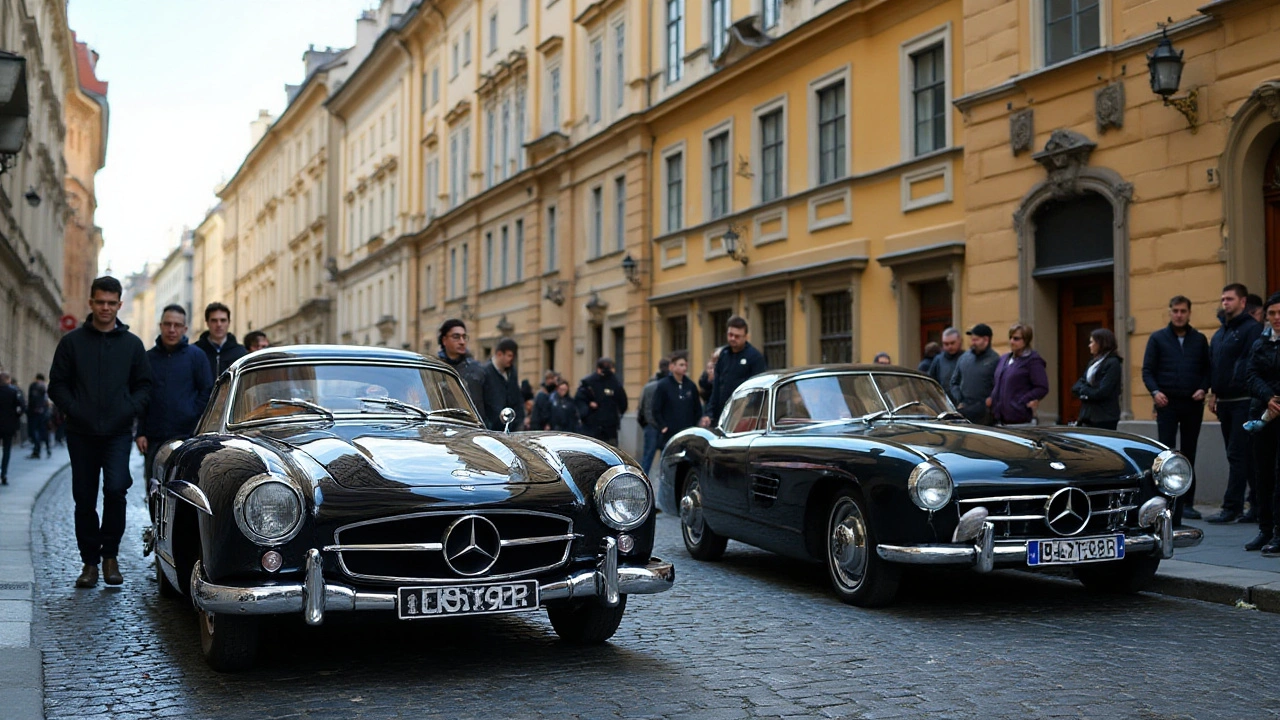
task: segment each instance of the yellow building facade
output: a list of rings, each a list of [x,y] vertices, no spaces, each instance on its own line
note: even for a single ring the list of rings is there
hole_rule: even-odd
[[[1141,360],[1150,333],[1167,325],[1169,298],[1179,293],[1193,300],[1192,324],[1211,335],[1218,325],[1214,316],[1222,287],[1240,281],[1261,296],[1280,288],[1280,183],[1276,174],[1280,121],[1280,6],[1259,0],[1155,0],[1104,0],[1046,5],[1012,0],[964,0],[963,93],[955,103],[963,114],[966,222],[964,317],[991,323],[1001,344],[1004,328],[1018,320],[1034,324],[1036,346],[1049,363],[1051,389],[1040,416],[1070,421],[1077,411],[1069,390],[1088,358],[1084,344],[1093,327],[1114,329],[1127,367],[1124,412],[1141,421],[1152,417],[1152,406],[1141,380]],[[1154,94],[1147,59],[1166,34],[1174,53],[1181,53],[1181,85],[1174,97],[1188,115]]]

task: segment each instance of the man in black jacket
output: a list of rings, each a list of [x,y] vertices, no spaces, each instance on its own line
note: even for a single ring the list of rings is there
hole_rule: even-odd
[[[510,408],[515,412],[515,417],[509,426],[518,430],[522,428],[524,415],[524,402],[514,364],[518,348],[517,342],[510,338],[503,338],[497,345],[490,362],[484,366],[484,379],[482,409],[486,426],[491,430],[501,431],[506,429],[506,424],[502,421],[500,416],[503,409]]]
[[[658,451],[677,433],[699,423],[701,411],[696,384],[687,376],[688,364],[688,354],[681,351],[672,354],[669,366],[670,374],[658,381],[654,393],[652,414],[660,437]]]
[[[948,327],[943,331],[941,343],[942,351],[933,358],[928,369],[927,373],[941,385],[944,391],[950,396],[951,391],[950,382],[955,370],[964,351],[960,332],[955,327]],[[951,397],[953,402],[959,402],[959,398]]]
[[[1253,465],[1249,434],[1241,428],[1249,418],[1249,395],[1245,380],[1250,350],[1261,334],[1263,328],[1246,310],[1248,292],[1244,284],[1234,283],[1224,287],[1221,299],[1223,324],[1213,337],[1210,347],[1210,379],[1212,394],[1209,400],[1210,408],[1219,417],[1229,468],[1228,481],[1221,512],[1204,519],[1212,524],[1236,521],[1242,513],[1247,488],[1253,484]]]
[[[1280,525],[1276,511],[1280,501],[1280,486],[1277,482],[1277,455],[1280,450],[1280,424],[1273,417],[1280,413],[1280,332],[1280,293],[1274,293],[1264,304],[1264,316],[1271,333],[1260,338],[1254,345],[1249,356],[1246,380],[1251,398],[1250,416],[1255,419],[1261,419],[1264,412],[1270,412],[1274,419],[1265,423],[1252,439],[1256,472],[1256,498],[1254,503],[1260,529],[1257,536],[1245,544],[1245,551],[1258,551],[1265,557],[1280,557]]]
[[[602,357],[597,361],[596,372],[582,379],[574,401],[583,420],[583,433],[616,447],[618,443],[618,433],[621,416],[627,411],[628,399],[624,387],[615,375],[613,361],[607,357]]]
[[[32,459],[40,458],[40,449],[42,442],[45,447],[47,457],[51,457],[51,443],[49,429],[49,422],[50,418],[47,386],[44,374],[38,373],[28,389],[27,400],[28,433],[33,445]]]
[[[220,302],[213,302],[207,306],[204,313],[207,330],[201,334],[196,346],[205,352],[215,381],[234,362],[248,353],[245,347],[239,344],[234,335],[229,332],[231,315],[228,307]]]
[[[544,374],[543,386],[538,390],[534,398],[530,421],[530,430],[543,431],[552,429],[552,420],[553,400],[560,377],[555,370],[549,369]]]
[[[149,479],[154,459],[160,448],[170,440],[191,438],[209,399],[213,381],[206,354],[188,342],[186,312],[182,305],[172,304],[163,309],[160,325],[160,334],[154,347],[147,352],[153,379],[152,398],[147,411],[139,420],[134,442],[144,457],[144,479]]]
[[[484,393],[485,371],[484,366],[468,354],[468,344],[469,337],[465,323],[456,317],[443,322],[438,331],[438,341],[441,348],[438,353],[438,357],[457,371],[472,402],[481,414],[481,420],[484,421]]]
[[[1198,438],[1201,429],[1205,397],[1210,386],[1208,338],[1190,325],[1191,303],[1190,298],[1177,294],[1169,302],[1170,324],[1149,336],[1142,367],[1142,376],[1145,387],[1153,397],[1159,441],[1172,448],[1176,446],[1187,458],[1194,468]],[[1201,519],[1200,513],[1194,509],[1195,481],[1190,488],[1177,502],[1174,512],[1174,523],[1179,525],[1182,518]],[[1181,431],[1181,444],[1175,443]]]
[[[744,318],[734,315],[727,322],[727,345],[721,349],[714,371],[712,392],[702,419],[699,424],[704,427],[709,427],[717,421],[722,410],[733,393],[745,380],[768,369],[767,363],[763,355],[747,341],[749,329]]]
[[[19,419],[25,408],[24,400],[20,391],[10,384],[11,378],[10,374],[6,372],[0,372],[0,443],[2,443],[2,456],[0,456],[0,484],[8,485],[7,470],[11,456],[12,440],[20,425]]]
[[[49,396],[67,417],[67,444],[71,462],[76,536],[84,569],[74,583],[80,588],[97,585],[99,561],[103,566],[103,577],[108,584],[118,585],[123,582],[116,556],[125,527],[126,493],[132,482],[128,467],[134,421],[146,412],[152,383],[151,369],[141,340],[116,319],[123,290],[118,280],[107,275],[92,281],[89,320],[66,335],[57,344],[50,373]],[[99,473],[102,477],[103,513],[100,525],[97,510]]]

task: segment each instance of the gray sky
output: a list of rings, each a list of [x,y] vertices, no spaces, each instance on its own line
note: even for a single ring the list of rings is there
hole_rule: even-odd
[[[71,0],[68,11],[71,28],[100,55],[96,75],[109,82],[110,121],[106,165],[97,175],[97,224],[102,227],[105,244],[100,260],[101,271],[109,267],[119,277],[138,270],[148,261],[163,259],[176,243],[183,226],[196,227],[214,202],[213,187],[232,176],[249,148],[249,124],[263,108],[278,116],[285,104],[284,84],[303,80],[302,54],[310,43],[346,47],[354,41],[355,20],[360,11],[377,4],[372,0]]]

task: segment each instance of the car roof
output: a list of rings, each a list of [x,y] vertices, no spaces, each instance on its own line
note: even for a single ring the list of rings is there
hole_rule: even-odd
[[[301,361],[340,362],[344,361],[383,362],[390,364],[404,364],[445,366],[440,361],[409,351],[376,346],[330,345],[300,345],[272,346],[246,355],[234,363],[227,372],[238,373],[258,367]]]
[[[924,377],[928,376],[914,369],[896,365],[864,364],[825,364],[795,367],[761,373],[750,378],[742,383],[735,392],[766,388],[788,381],[806,377],[836,373],[859,372],[906,374]]]

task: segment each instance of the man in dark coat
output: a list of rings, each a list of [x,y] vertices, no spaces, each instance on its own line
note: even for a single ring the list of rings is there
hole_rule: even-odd
[[[503,409],[510,408],[516,413],[509,427],[518,430],[522,428],[524,415],[524,400],[514,365],[518,348],[517,342],[510,338],[503,338],[497,345],[490,362],[484,366],[484,383],[482,392],[483,402],[482,409],[485,425],[491,430],[502,431],[507,429],[507,424],[502,421],[500,416]]]
[[[207,306],[204,313],[207,330],[201,334],[196,346],[205,352],[215,381],[234,362],[248,353],[245,347],[237,343],[236,337],[229,332],[231,316],[229,308],[220,302],[214,302]]]
[[[704,427],[709,427],[717,421],[723,408],[739,385],[747,379],[768,369],[764,356],[747,341],[749,330],[746,320],[736,314],[727,321],[727,345],[721,349],[714,371],[712,392],[700,424]]]
[[[1280,414],[1280,332],[1280,292],[1270,295],[1264,305],[1264,316],[1271,333],[1256,341],[1249,354],[1246,380],[1251,399],[1250,415],[1254,419],[1263,419],[1266,412],[1273,417],[1257,430],[1252,442],[1256,471],[1256,507],[1260,533],[1244,545],[1246,551],[1260,551],[1265,557],[1280,557],[1280,515],[1276,514],[1280,506],[1280,486],[1277,482],[1277,455],[1280,450],[1280,424],[1274,417]]]
[[[7,485],[7,469],[10,461],[12,440],[20,425],[20,417],[26,408],[21,392],[10,384],[11,376],[6,372],[0,372],[0,441],[3,445],[2,454],[0,458],[0,484]]]
[[[47,387],[44,374],[38,373],[35,380],[29,386],[27,396],[28,433],[33,443],[32,459],[40,458],[40,447],[42,443],[45,447],[47,457],[51,457],[51,444],[49,431],[50,413],[50,407],[48,399]]]
[[[1219,417],[1228,463],[1228,481],[1220,512],[1204,519],[1211,523],[1223,523],[1235,521],[1242,515],[1247,489],[1253,485],[1254,464],[1249,434],[1241,428],[1249,418],[1249,395],[1245,380],[1250,350],[1262,334],[1262,326],[1246,310],[1248,292],[1244,285],[1234,283],[1225,286],[1221,297],[1222,325],[1213,337],[1210,346],[1210,381],[1212,395],[1209,401],[1210,408]]]
[[[1159,441],[1169,447],[1177,447],[1194,467],[1199,433],[1201,429],[1205,399],[1210,383],[1208,338],[1190,325],[1191,303],[1190,298],[1177,294],[1169,302],[1170,324],[1152,333],[1146,347],[1142,368],[1143,383],[1153,398]],[[1174,522],[1179,525],[1181,518],[1200,519],[1202,515],[1194,509],[1195,482],[1194,477],[1190,489],[1178,499],[1174,511]]]
[[[688,365],[688,354],[682,351],[672,354],[669,366],[670,373],[658,382],[654,393],[652,415],[660,437],[658,451],[677,433],[697,424],[702,416],[696,385],[687,375]]]
[[[543,431],[552,429],[552,416],[553,400],[559,380],[559,374],[554,370],[547,370],[544,374],[543,384],[534,397],[530,420],[530,430]]]
[[[83,325],[63,336],[56,348],[50,373],[49,396],[67,417],[67,444],[71,462],[76,535],[83,566],[75,586],[88,588],[97,585],[99,561],[103,566],[103,577],[108,584],[118,585],[123,582],[116,556],[125,527],[126,493],[132,482],[128,467],[134,421],[146,413],[152,383],[151,370],[143,344],[117,317],[123,288],[117,279],[106,275],[92,281],[90,302],[91,316]],[[100,473],[103,496],[103,513],[100,525],[97,506]]]
[[[583,421],[583,433],[616,447],[618,443],[618,434],[621,416],[626,412],[628,405],[627,395],[623,386],[614,373],[613,361],[608,356],[598,359],[596,372],[582,380],[574,398]]]
[[[147,352],[153,378],[152,398],[147,410],[138,423],[135,442],[144,459],[144,479],[150,479],[154,460],[159,448],[171,440],[191,438],[208,401],[213,384],[212,373],[205,353],[189,343],[186,336],[187,322],[185,309],[181,305],[173,304],[163,308],[159,336],[154,347]]]
[[[991,347],[992,329],[984,323],[979,323],[966,333],[970,336],[970,351],[963,354],[957,363],[952,375],[949,395],[956,401],[957,409],[971,421],[978,424],[991,425],[995,420],[990,408],[996,368],[1000,357]]]
[[[951,397],[951,378],[958,363],[964,351],[960,332],[955,327],[947,327],[942,334],[942,351],[934,357],[927,371],[929,375],[939,383],[954,403],[959,401],[957,397]]]
[[[461,319],[451,318],[443,322],[438,331],[438,341],[441,348],[438,353],[438,357],[457,371],[472,402],[480,413],[483,422],[485,369],[483,365],[469,355],[467,345],[469,338],[465,324]]]

